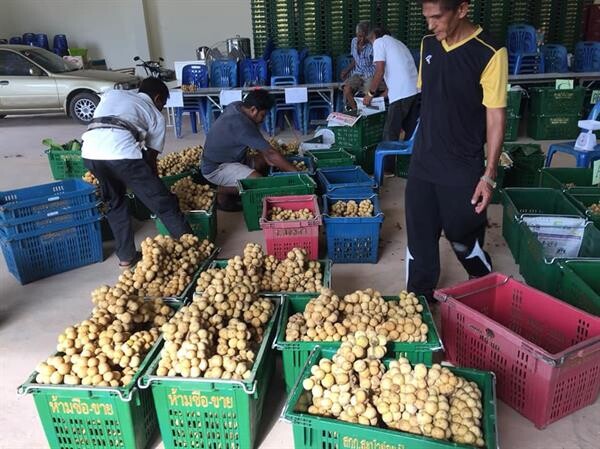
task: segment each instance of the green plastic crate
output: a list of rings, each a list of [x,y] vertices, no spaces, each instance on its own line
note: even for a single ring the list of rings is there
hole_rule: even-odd
[[[186,220],[192,229],[194,235],[202,239],[207,239],[214,243],[217,235],[217,215],[214,201],[213,203],[208,211],[203,210],[184,212]],[[152,217],[158,233],[162,235],[170,235],[167,229],[159,218],[153,215]]]
[[[518,138],[518,134],[520,122],[521,117],[517,115],[509,115],[507,112],[506,119],[506,124],[504,137],[504,141],[509,142],[516,141]]]
[[[326,150],[314,150],[304,153],[308,156],[313,158],[316,168],[323,168],[343,166],[350,166],[356,164],[356,157],[347,151],[339,148],[338,149]]]
[[[596,188],[596,193],[576,193],[576,191],[566,192],[567,197],[580,211],[584,215],[600,229],[600,214],[595,214],[590,211],[589,208],[591,205],[600,203],[600,188]]]
[[[407,178],[410,164],[411,155],[397,155],[396,157],[395,176],[403,178]]]
[[[519,262],[519,272],[524,278],[528,285],[548,293],[549,294],[555,296],[558,289],[558,282],[560,278],[560,269],[557,263],[566,259],[564,258],[549,258],[545,256],[543,245],[525,223],[521,223],[521,242]],[[576,260],[593,258],[600,261],[600,231],[592,223],[588,223],[585,227],[583,238],[579,254]]]
[[[528,130],[528,136],[534,139],[539,140],[575,139],[579,133],[578,122],[580,119],[580,115],[565,115],[559,116],[538,116],[530,115],[527,122]]]
[[[567,114],[571,114],[578,117],[581,112],[586,89],[582,87],[575,87],[572,89],[557,89],[550,87],[532,87],[528,89],[529,95],[529,108],[530,114],[538,116],[561,116]]]
[[[318,261],[320,264],[323,275],[322,284],[324,288],[331,288],[332,268],[332,264],[331,260],[327,259],[319,259]],[[277,295],[282,294],[292,298],[297,297],[303,297],[308,295],[310,297],[318,296],[317,292],[310,293],[300,292],[274,292],[265,291],[258,293],[261,295]],[[227,266],[228,260],[226,259],[214,259],[211,263],[206,269],[217,268],[223,268]]]
[[[347,152],[355,157],[355,164],[363,168],[364,171],[371,175],[373,174],[374,170],[374,165],[375,151],[378,144],[374,144],[363,148],[340,148]],[[333,147],[336,149],[339,147],[335,146]]]
[[[513,165],[510,170],[505,173],[504,183],[504,187],[537,187],[539,184],[539,170],[543,167],[545,158],[540,145],[537,144],[505,143],[502,148],[503,152],[507,153],[513,161]]]
[[[593,194],[599,187],[592,187],[593,173],[593,169],[589,168],[544,168],[541,170],[540,185],[541,187],[545,187],[572,191],[575,187],[578,193],[584,193],[588,191]]]
[[[472,446],[458,444],[403,432],[396,430],[350,423],[334,419],[312,415],[306,412],[309,402],[308,394],[302,389],[302,381],[310,375],[310,367],[318,363],[322,357],[333,357],[333,351],[316,348],[307,360],[283,410],[282,416],[292,423],[295,449],[330,449],[335,448],[346,449],[377,448],[386,449],[447,449],[472,448]],[[494,373],[466,368],[448,367],[453,373],[477,384],[482,393],[483,416],[482,421],[485,449],[494,449],[498,448],[496,384]],[[384,363],[387,367],[392,359],[384,359]]]
[[[254,448],[258,433],[264,405],[275,364],[274,353],[271,348],[278,311],[277,306],[267,327],[249,379],[243,381],[173,377],[161,377],[155,375],[160,358],[159,353],[144,372],[139,384],[143,391],[150,386],[154,401],[163,443],[166,449],[185,448]],[[277,296],[279,303],[282,298]]]
[[[522,233],[520,227],[522,219],[524,215],[550,215],[583,217],[579,211],[567,198],[563,192],[554,189],[538,188],[505,188],[503,192],[503,226],[502,233],[515,260],[519,264],[521,235]]]
[[[80,178],[88,171],[83,162],[80,149],[61,149],[54,147],[52,147],[44,151],[47,155],[52,175],[55,180],[62,180],[72,178]]]
[[[24,384],[19,387],[18,392],[22,394],[28,393],[32,394],[50,449],[94,449],[103,448],[144,449],[152,439],[157,429],[157,421],[151,392],[137,388],[137,383],[144,370],[159,352],[160,347],[158,343],[146,356],[131,383],[125,387],[100,387],[56,385],[40,385],[35,382],[36,372],[31,375]]]
[[[558,263],[560,271],[556,296],[562,300],[580,309],[600,317],[600,260],[566,260]]]
[[[288,319],[292,314],[304,311],[308,302],[319,294],[305,294],[294,297],[289,297],[282,307],[275,344],[282,354],[284,377],[287,392],[289,393],[301,372],[306,361],[315,347],[337,350],[342,342],[308,342],[300,341],[288,342],[284,339]],[[443,347],[432,316],[425,298],[420,297],[420,302],[423,306],[423,322],[427,324],[430,329],[427,342],[409,343],[392,342],[388,343],[389,353],[396,357],[403,356],[415,363],[432,363],[434,352],[441,351]],[[397,300],[399,297],[389,296],[384,296],[385,301]]]
[[[383,131],[386,118],[386,112],[382,112],[362,117],[356,122],[354,126],[339,126],[330,128],[333,132],[335,136],[335,143],[337,147],[358,149],[378,143],[382,140]]]
[[[316,187],[315,181],[309,176],[305,174],[297,174],[284,176],[255,178],[247,178],[238,181],[238,188],[240,193],[243,209],[243,213],[247,228],[250,231],[260,230],[259,220],[262,214],[263,204],[263,198],[267,196],[282,196],[297,195],[314,194]]]
[[[168,189],[174,184],[181,179],[185,177],[189,177],[193,178],[196,176],[197,172],[196,170],[191,170],[184,172],[174,175],[164,176],[160,178]]]
[[[507,100],[506,113],[507,117],[520,117],[521,99],[522,101],[523,91],[521,90],[512,90],[512,89],[507,92]]]

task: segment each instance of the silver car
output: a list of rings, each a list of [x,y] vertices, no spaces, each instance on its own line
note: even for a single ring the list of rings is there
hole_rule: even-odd
[[[93,114],[100,99],[99,95],[111,89],[136,89],[139,85],[140,79],[136,76],[110,71],[77,69],[58,56],[42,48],[20,45],[0,45],[0,119],[8,115],[50,113],[63,112],[82,123],[87,123],[93,118]]]

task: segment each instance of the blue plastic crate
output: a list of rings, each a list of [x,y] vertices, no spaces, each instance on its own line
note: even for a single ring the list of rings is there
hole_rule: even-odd
[[[61,181],[24,188],[0,192],[0,220],[6,220],[27,217],[34,219],[43,219],[50,212],[63,210],[72,207],[96,203],[95,188],[94,186],[80,179],[68,179]]]
[[[86,265],[102,261],[102,244],[99,217],[94,217],[68,225],[57,225],[49,226],[45,231],[35,231],[23,234],[15,238],[6,238],[0,237],[0,244],[8,269],[22,285],[36,280]]]
[[[352,167],[338,167],[321,169],[317,170],[318,181],[323,193],[333,197],[352,195],[370,195],[374,194],[378,184],[360,167],[354,166]]]
[[[79,206],[48,212],[41,218],[32,219],[31,216],[22,218],[0,221],[0,236],[5,238],[14,237],[19,237],[21,234],[36,231],[45,231],[49,226],[58,225],[66,225],[90,218],[99,217],[99,211],[96,203],[90,203]]]
[[[315,173],[315,167],[313,159],[311,157],[303,156],[293,156],[285,158],[290,162],[295,162],[300,161],[304,162],[308,170],[300,172],[301,171],[293,172],[282,172],[276,167],[270,167],[269,176],[280,176],[298,174],[302,173],[307,174],[313,176]]]
[[[323,218],[327,242],[328,258],[335,263],[377,263],[380,228],[384,218],[377,195],[370,195],[357,195],[345,197],[344,200],[354,200],[359,202],[365,199],[371,200],[374,206],[373,217],[329,217],[330,206],[338,199],[323,194],[324,208]]]

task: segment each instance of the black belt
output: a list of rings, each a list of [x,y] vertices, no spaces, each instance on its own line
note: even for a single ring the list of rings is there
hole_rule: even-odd
[[[134,138],[136,142],[143,142],[143,137],[141,132],[131,123],[125,120],[119,118],[115,116],[106,116],[102,117],[98,117],[93,119],[88,126],[88,130],[99,129],[106,129],[113,128],[122,129],[126,130],[130,132]]]

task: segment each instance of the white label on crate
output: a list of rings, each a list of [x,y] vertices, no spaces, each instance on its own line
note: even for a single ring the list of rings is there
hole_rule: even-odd
[[[555,82],[555,88],[559,90],[572,90],[574,86],[574,80],[556,79]]]
[[[600,160],[595,160],[593,166],[593,171],[592,184],[595,185],[600,185]]]
[[[545,257],[550,259],[555,258],[571,258],[578,257],[584,233],[586,218],[551,216],[526,216],[522,219],[536,235],[543,247]]]

